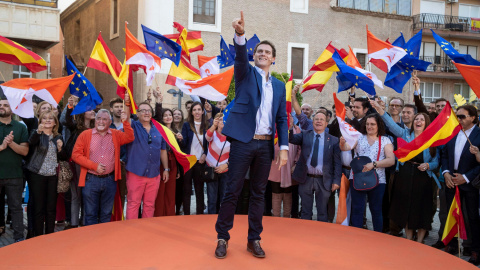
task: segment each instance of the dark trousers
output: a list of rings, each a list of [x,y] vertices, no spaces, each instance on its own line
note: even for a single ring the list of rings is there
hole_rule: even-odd
[[[184,178],[183,193],[183,197],[184,215],[190,215],[190,210],[192,190],[192,180],[194,187],[195,191],[196,203],[196,214],[198,215],[204,213],[204,182],[200,177],[201,173],[202,165],[197,162],[190,170],[186,172]]]
[[[359,228],[362,228],[363,224],[363,219],[365,212],[366,197],[368,197],[368,202],[370,210],[372,216],[372,220],[374,231],[382,232],[383,228],[382,206],[383,198],[385,190],[385,184],[380,184],[376,187],[371,190],[367,191],[358,191],[353,188],[353,182],[351,181],[350,185],[351,197],[352,201],[351,206],[351,226]]]
[[[470,228],[471,250],[473,251],[480,252],[480,227],[479,204],[479,193],[478,189],[471,187],[467,190],[460,189],[460,195],[461,201],[466,206],[461,208],[466,210],[463,214],[468,223]],[[447,205],[450,207],[455,195],[455,188],[445,188],[446,199]],[[455,246],[459,245],[456,237],[450,241],[449,246]]]
[[[178,215],[180,214],[180,210],[183,203],[184,194],[183,193],[184,180],[184,175],[182,166],[177,163],[178,172],[180,175],[180,176],[176,181],[175,199],[176,209],[176,215]]]
[[[448,216],[449,206],[446,201],[446,187],[444,182],[440,182],[441,186],[441,189],[439,189],[438,193],[440,204],[440,209],[439,213],[438,218],[440,222],[440,226],[438,232],[438,237],[439,235],[438,241],[441,241],[443,234],[447,217]]]
[[[330,196],[332,192],[324,186],[323,177],[317,178],[310,177],[306,176],[306,182],[299,184],[299,193],[301,200],[301,219],[312,220],[313,212],[313,207],[314,199],[316,204],[317,212],[317,221],[328,222],[327,205]]]
[[[262,220],[264,209],[264,196],[272,161],[273,154],[271,146],[271,141],[251,140],[248,144],[234,140],[231,144],[231,149],[229,159],[229,167],[226,193],[219,212],[217,222],[215,227],[218,234],[216,238],[221,239],[229,240],[230,236],[228,232],[233,226],[234,216],[238,198],[242,190],[246,174],[250,167],[250,194],[248,217],[249,222],[248,237],[248,241],[261,240],[260,234],[263,230]]]
[[[291,217],[294,218],[299,218],[299,198],[298,185],[293,185],[292,188],[292,204]]]
[[[57,193],[57,183],[58,179],[56,175],[52,176],[44,176],[31,172],[29,176],[30,198],[32,201],[34,221],[33,226],[35,236],[43,235],[45,229],[45,234],[54,233],[56,213]]]
[[[14,232],[14,239],[16,240],[23,239],[24,235],[23,215],[22,202],[22,194],[24,187],[22,178],[15,178],[11,179],[0,179],[0,188],[5,187],[5,191],[7,198],[8,209],[11,213],[12,219],[12,224]]]

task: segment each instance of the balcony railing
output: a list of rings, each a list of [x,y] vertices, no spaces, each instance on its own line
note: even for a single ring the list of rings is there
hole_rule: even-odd
[[[447,30],[463,32],[480,32],[480,29],[476,29],[471,27],[471,18],[467,17],[463,17],[446,15],[432,14],[426,13],[423,13],[412,16],[413,20],[413,26],[412,26],[414,30],[423,29],[429,29],[429,28],[441,30]]]
[[[427,71],[432,72],[443,72],[454,73],[458,73],[458,71],[455,66],[451,61],[452,60],[448,57],[432,56],[420,56],[420,59],[428,62],[432,63],[427,69]]]
[[[9,2],[14,3],[31,5],[42,6],[48,7],[57,8],[57,4],[58,0],[0,0],[0,2]]]

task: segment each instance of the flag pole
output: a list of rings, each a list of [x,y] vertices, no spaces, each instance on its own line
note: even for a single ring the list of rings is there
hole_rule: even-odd
[[[466,133],[464,129],[462,127],[462,130],[468,141],[470,145],[470,146],[474,146],[473,145]]]
[[[6,82],[5,77],[4,77],[2,72],[0,70],[0,74],[4,82]]]
[[[89,66],[85,67],[83,74],[84,76],[86,72],[86,71],[88,68],[88,67]]]
[[[457,223],[458,235],[457,239],[458,243],[458,255],[459,259],[461,257],[460,246],[460,225],[458,221]],[[457,187],[458,189],[458,186]]]

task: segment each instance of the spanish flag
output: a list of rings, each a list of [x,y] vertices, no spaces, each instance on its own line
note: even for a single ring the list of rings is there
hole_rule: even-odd
[[[191,81],[196,81],[201,79],[200,72],[198,69],[192,66],[182,53],[182,57],[181,58],[180,63],[178,66],[172,65],[171,66],[169,73],[166,80],[166,84],[167,84],[175,86],[177,82],[177,78],[184,80]]]
[[[111,74],[115,81],[118,81],[118,77],[122,69],[122,66],[120,62],[107,46],[100,33],[95,44],[93,49],[89,60],[87,64],[87,67],[93,68],[97,70],[101,71],[107,74]]]
[[[174,133],[168,128],[152,118],[152,121],[154,125],[171,148],[173,151],[177,161],[178,161],[183,168],[185,173],[186,172],[192,168],[197,161],[197,159],[195,155],[188,155],[182,152],[176,140]]]
[[[133,106],[130,106],[130,109],[131,113],[136,114],[136,110],[138,107],[134,100],[133,95],[133,82],[132,69],[130,65],[126,64],[126,60],[125,58],[123,65],[122,63],[122,68],[117,80],[117,95],[123,99],[125,99],[125,94],[128,94],[130,98],[130,101]]]
[[[459,237],[462,239],[467,239],[467,236],[465,228],[464,220],[461,208],[461,203],[459,191],[458,186],[456,186],[455,196],[450,208],[447,218],[442,238],[442,242],[446,245],[455,237]]]
[[[292,97],[291,99],[293,84],[293,70],[288,81],[285,86],[286,88],[286,107],[288,123],[288,126],[290,126],[290,121],[292,121],[291,117],[292,109]]]
[[[302,89],[303,87],[302,93],[306,91],[314,89],[320,92],[322,92],[323,89],[325,85],[331,77],[334,71],[316,71],[316,72],[306,78],[303,82]],[[336,65],[334,67],[338,69]]]
[[[330,42],[309,71],[339,71],[338,66],[337,68],[335,61],[331,58],[336,49],[339,53],[342,59],[346,60],[345,58],[346,56],[347,58],[348,54],[344,49],[339,50],[334,47]]]
[[[394,153],[400,162],[405,162],[413,158],[427,148],[443,145],[449,141],[461,130],[461,126],[449,102],[448,103],[437,117],[419,136],[409,143],[407,143],[402,139],[398,137],[398,150],[394,151]]]
[[[39,72],[47,69],[47,65],[45,60],[41,57],[17,43],[2,36],[0,36],[0,61],[10,64],[15,65],[19,65],[24,66],[28,69],[33,73]]]
[[[165,37],[172,40],[176,42],[182,46],[182,50],[186,52],[187,48],[189,53],[197,51],[202,51],[204,46],[200,31],[193,31],[187,32],[187,31],[183,26],[176,22],[174,22],[174,28],[176,28],[179,33],[175,34],[168,35],[164,35],[164,38]],[[185,35],[183,31],[185,30],[186,36]],[[184,36],[181,35],[183,34]]]
[[[123,214],[123,207],[121,199],[119,185],[120,185],[119,181],[116,181],[117,187],[116,193],[114,199],[114,203],[112,211],[111,221],[120,221],[125,220],[125,218]]]
[[[477,97],[480,97],[480,66],[474,66],[456,63],[454,62],[455,65],[461,74]]]

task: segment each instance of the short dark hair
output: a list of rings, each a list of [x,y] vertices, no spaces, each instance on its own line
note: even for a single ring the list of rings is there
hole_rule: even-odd
[[[435,100],[435,104],[439,102],[444,102],[442,101],[446,102],[448,101],[444,98],[439,98]]]
[[[318,110],[317,111],[317,112],[313,114],[312,120],[314,118],[316,118],[314,117],[318,114],[322,114],[326,117],[324,118],[327,119],[327,115],[326,112]]]
[[[457,113],[459,109],[463,109],[467,111],[469,115],[470,116],[474,116],[474,120],[473,122],[475,125],[478,121],[478,113],[476,108],[472,105],[466,104],[468,105],[464,105],[457,108]]]
[[[402,108],[403,107],[405,103],[403,99],[399,97],[392,97],[389,102],[390,105],[391,101],[396,100],[400,100],[402,104]]]
[[[378,129],[377,134],[378,136],[382,136],[386,134],[386,130],[385,125],[383,121],[378,113],[374,113],[367,115],[364,119],[364,121],[361,121],[362,125],[361,124],[360,132],[365,135],[366,133],[367,135],[366,128],[367,119],[372,118],[374,119],[377,124]]]
[[[123,105],[123,100],[121,98],[117,97],[112,99],[111,99],[109,103],[110,108],[113,108],[114,104],[118,103],[122,103]]]
[[[416,106],[412,104],[406,104],[405,103],[404,108],[410,108],[414,110],[414,114],[417,114],[418,111]]]
[[[332,111],[327,109],[327,113],[328,117],[332,117],[333,115]]]
[[[192,104],[195,102],[193,100],[189,100],[185,102],[185,108],[186,108],[188,104]]]
[[[267,40],[264,40],[260,42],[255,46],[254,51],[254,53],[256,53],[258,46],[259,46],[263,44],[269,45],[272,49],[272,56],[275,57],[276,57],[276,49],[272,42],[271,42]]]
[[[361,102],[362,104],[363,109],[367,108],[370,109],[371,107],[371,105],[368,98],[362,97],[359,97],[355,98],[354,102]]]
[[[153,116],[154,111],[152,106],[148,102],[144,101],[145,102],[142,102],[138,104],[138,107],[139,109],[141,105],[148,105],[150,108],[152,113],[152,117]]]

